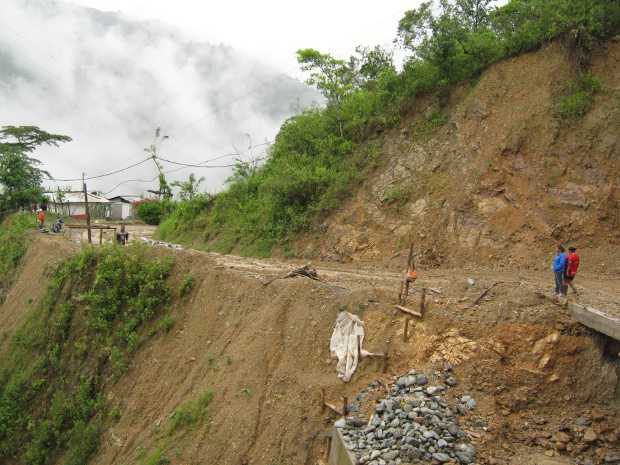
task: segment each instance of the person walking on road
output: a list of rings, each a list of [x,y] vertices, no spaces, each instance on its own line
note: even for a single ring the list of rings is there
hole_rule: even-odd
[[[579,266],[580,262],[580,258],[576,251],[577,249],[574,247],[569,247],[569,253],[567,257],[566,271],[564,279],[565,279],[565,295],[567,295],[568,287],[569,285],[573,291],[576,295],[580,295],[579,294],[573,283],[573,281],[577,273]]]
[[[557,250],[552,262],[552,269],[554,273],[555,281],[555,293],[557,298],[562,298],[565,294],[565,281],[564,279],[566,271],[567,260],[567,256],[565,252],[565,248],[561,245],[557,245]]]

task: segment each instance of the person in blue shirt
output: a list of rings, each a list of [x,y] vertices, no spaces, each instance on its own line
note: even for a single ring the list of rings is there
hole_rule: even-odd
[[[567,256],[565,252],[565,248],[561,245],[558,245],[557,250],[552,262],[552,269],[554,273],[555,281],[555,291],[556,297],[560,298],[565,295],[565,283],[564,278],[566,269],[567,261]]]

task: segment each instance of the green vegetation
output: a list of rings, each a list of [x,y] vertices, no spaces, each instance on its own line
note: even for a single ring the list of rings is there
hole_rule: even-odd
[[[212,391],[208,390],[199,395],[196,399],[187,402],[179,406],[169,418],[164,431],[158,431],[158,444],[151,453],[147,453],[147,449],[141,448],[136,457],[139,465],[165,465],[171,463],[167,454],[171,449],[174,441],[175,447],[173,450],[177,456],[180,456],[179,440],[178,433],[190,430],[200,425],[205,425],[209,428],[209,407],[213,400],[214,395]]]
[[[13,211],[21,207],[30,207],[32,203],[37,203],[43,200],[41,187],[44,176],[49,177],[49,173],[40,169],[41,162],[31,157],[32,153],[42,145],[57,146],[61,143],[71,141],[70,137],[48,133],[34,126],[5,126],[0,129],[0,212]]]
[[[404,186],[399,185],[391,188],[386,191],[383,198],[383,202],[388,205],[393,205],[397,207],[395,208],[400,208],[406,204],[409,200],[411,196],[411,188]]]
[[[303,49],[298,52],[300,67],[309,74],[308,82],[323,93],[326,107],[307,110],[285,122],[270,149],[267,162],[260,167],[247,163],[238,163],[227,189],[213,198],[207,197],[181,202],[160,224],[159,235],[164,240],[188,243],[219,251],[262,256],[269,255],[275,245],[287,246],[287,242],[297,233],[315,226],[328,211],[338,206],[368,173],[375,160],[364,149],[370,141],[380,141],[381,133],[399,122],[401,115],[414,107],[417,96],[433,94],[441,105],[454,84],[477,77],[489,65],[506,57],[533,50],[553,40],[561,40],[578,70],[587,70],[592,49],[596,43],[620,31],[620,3],[606,0],[510,0],[505,6],[495,7],[493,0],[441,0],[422,3],[417,9],[406,12],[399,23],[396,41],[408,55],[402,71],[397,71],[390,52],[379,47],[369,48],[358,47],[355,54],[347,59],[339,59],[313,49]],[[413,138],[424,138],[446,122],[442,107],[412,131]],[[570,114],[585,111],[588,95],[578,94],[560,104],[560,112]],[[395,200],[402,197],[400,192],[392,192],[389,197]]]
[[[14,272],[19,265],[27,250],[28,242],[27,231],[36,229],[36,222],[33,214],[15,214],[6,218],[0,226],[0,304],[5,298],[8,290],[13,280]]]
[[[146,248],[133,246],[128,248],[106,247],[100,249],[86,248],[76,255],[57,266],[41,306],[31,313],[27,321],[13,337],[9,354],[0,361],[0,461],[4,463],[21,463],[31,465],[53,464],[62,454],[67,465],[84,465],[97,449],[101,432],[106,422],[115,421],[119,413],[105,403],[103,388],[127,368],[131,355],[149,334],[143,327],[156,318],[170,300],[171,291],[166,281],[172,266],[171,260],[151,259]]]
[[[174,412],[170,418],[168,428],[168,434],[173,434],[181,429],[191,428],[199,423],[203,423],[208,420],[208,408],[213,399],[213,391],[206,391],[200,395],[197,399],[188,402],[178,407]]]
[[[171,463],[165,454],[165,453],[162,447],[157,448],[151,453],[144,457],[139,463],[141,465],[168,465]]]
[[[600,91],[602,85],[599,79],[590,74],[581,74],[575,81],[570,83],[566,93],[559,99],[556,110],[556,114],[561,120],[571,122],[583,117],[591,108],[595,94]]]
[[[191,292],[195,285],[195,279],[193,275],[189,274],[187,274],[183,279],[180,286],[179,290],[179,294],[182,298],[186,296]]]
[[[139,219],[150,225],[158,225],[167,212],[173,207],[169,200],[157,201],[159,200],[144,200],[136,203],[136,213]]]

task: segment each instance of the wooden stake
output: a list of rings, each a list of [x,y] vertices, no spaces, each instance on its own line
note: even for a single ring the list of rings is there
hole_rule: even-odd
[[[100,229],[99,238],[99,245],[102,245],[103,235],[103,229]]]
[[[325,388],[321,388],[321,412],[323,413],[325,410],[325,405],[326,397]]]
[[[410,318],[406,318],[405,321],[404,331],[403,336],[403,341],[406,342],[408,341],[408,336],[409,322]]]
[[[384,355],[384,361],[383,365],[382,372],[385,373],[387,372],[388,364],[388,359],[389,357],[387,349]]]
[[[346,417],[348,409],[348,399],[345,395],[345,397],[343,397],[343,417]]]
[[[361,336],[359,335],[357,336],[358,350],[358,362],[359,364],[362,358],[361,349]]]
[[[423,318],[426,308],[426,302],[425,304],[426,296],[426,288],[422,288],[422,292],[420,304],[420,313]]]

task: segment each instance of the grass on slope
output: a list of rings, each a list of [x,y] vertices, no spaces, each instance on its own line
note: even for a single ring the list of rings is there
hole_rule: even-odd
[[[14,272],[19,265],[27,250],[28,244],[27,232],[36,229],[36,223],[34,215],[25,213],[23,214],[15,214],[7,217],[0,225],[0,303],[6,298],[6,294],[13,280]]]
[[[145,247],[105,247],[100,249],[88,248],[59,264],[51,277],[48,290],[40,306],[30,314],[28,320],[12,339],[9,354],[0,361],[0,463],[39,465],[54,464],[60,457],[65,465],[84,465],[97,449],[102,429],[123,414],[117,407],[109,405],[103,397],[103,389],[124,373],[133,354],[143,341],[154,334],[146,326],[154,326],[171,300],[172,292],[167,281],[172,265],[172,260],[152,258]]]

